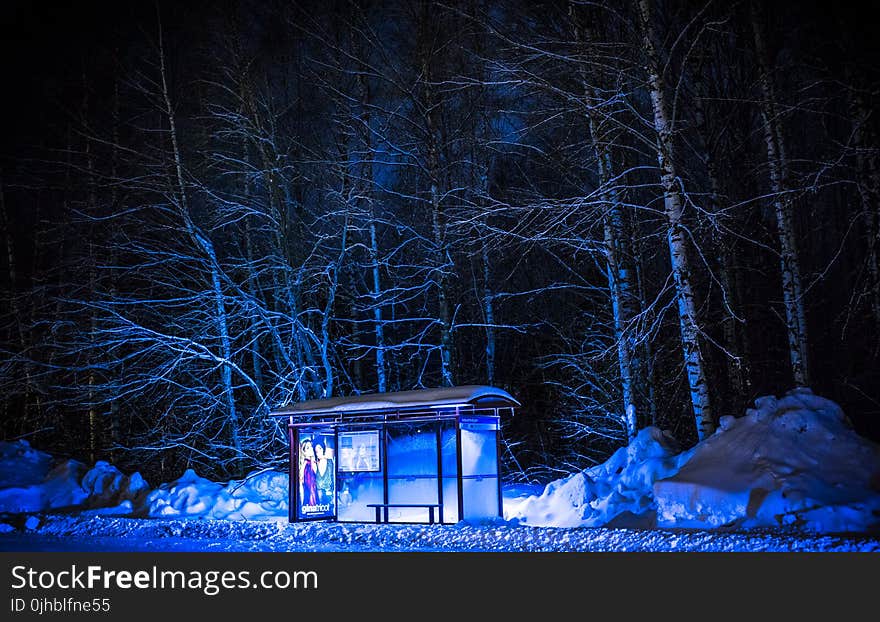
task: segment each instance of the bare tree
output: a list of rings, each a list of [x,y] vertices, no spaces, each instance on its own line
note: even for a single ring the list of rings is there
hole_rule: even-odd
[[[675,161],[673,120],[670,115],[666,101],[665,88],[662,78],[662,67],[655,44],[656,37],[651,14],[652,6],[650,0],[639,0],[639,6],[655,128],[657,135],[657,158],[660,171],[666,217],[668,221],[668,241],[678,305],[682,347],[694,415],[699,439],[706,438],[715,431],[715,423],[709,397],[706,368],[700,345],[701,330],[697,319],[697,308],[691,278],[683,217],[682,180],[676,171]]]
[[[774,213],[776,217],[782,278],[782,285],[791,368],[795,385],[809,385],[809,370],[807,352],[807,332],[800,264],[798,258],[795,232],[792,217],[792,196],[787,184],[788,173],[787,152],[782,130],[782,120],[774,87],[763,30],[756,2],[751,4],[755,47],[759,71],[759,82],[762,96],[761,109]]]

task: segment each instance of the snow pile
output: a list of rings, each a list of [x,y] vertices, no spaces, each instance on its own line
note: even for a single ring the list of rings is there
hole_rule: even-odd
[[[242,480],[219,483],[200,477],[192,470],[188,470],[177,480],[164,484],[153,490],[139,473],[124,474],[106,461],[99,461],[89,470],[84,463],[68,459],[54,464],[52,456],[32,448],[26,440],[12,442],[0,442],[0,513],[18,514],[61,510],[93,515],[152,517],[198,517],[234,519],[272,519],[287,516],[288,498],[287,474],[279,471],[259,471]]]
[[[21,513],[80,508],[89,509],[118,507],[122,511],[131,511],[134,502],[143,497],[148,486],[138,473],[127,477],[106,462],[100,461],[90,470],[83,463],[73,460],[65,460],[54,465],[50,455],[32,448],[26,440],[0,443],[0,513]]]
[[[785,528],[822,533],[861,532],[880,529],[880,446],[857,434],[838,405],[801,387],[778,399],[772,396],[762,397],[741,418],[723,417],[717,432],[686,452],[678,454],[669,436],[652,426],[641,431],[630,445],[617,451],[606,463],[548,484],[543,492],[506,500],[505,518],[529,525],[554,527],[641,526],[704,528]]]
[[[721,526],[758,527],[789,527],[816,532],[866,531],[880,527],[880,446],[858,435],[838,405],[803,388],[791,391],[781,398],[763,397],[741,418],[723,417],[717,433],[699,444],[686,464],[672,476],[653,484],[659,526],[712,528]]]
[[[32,448],[25,439],[13,442],[0,442],[0,481],[4,487],[33,485],[41,482],[51,467],[52,457],[48,454]]]
[[[653,520],[654,505],[652,487],[654,481],[674,474],[691,453],[680,453],[673,438],[667,433],[655,427],[649,427],[640,431],[630,445],[619,449],[604,463],[548,484],[541,494],[508,501],[505,505],[505,519],[534,526],[561,527],[594,527],[612,524],[649,526]]]
[[[140,506],[149,491],[149,485],[138,472],[128,475],[124,475],[115,467],[104,461],[99,461],[83,477],[80,485],[86,495],[84,505],[88,508],[99,508],[98,510],[92,509],[92,513],[117,514],[121,515],[132,513],[136,507]]]
[[[243,520],[286,518],[288,514],[288,477],[286,473],[275,471],[258,472],[240,481],[233,480],[226,484],[217,483],[199,476],[190,468],[178,480],[162,485],[147,496],[145,514],[151,517],[180,517]]]

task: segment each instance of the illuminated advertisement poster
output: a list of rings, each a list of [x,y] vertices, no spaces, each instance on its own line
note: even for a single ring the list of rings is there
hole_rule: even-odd
[[[329,518],[336,516],[336,468],[335,464],[336,456],[334,435],[320,434],[304,431],[299,434],[299,503],[298,511],[300,519]]]
[[[369,430],[354,432],[339,432],[340,459],[339,470],[346,472],[375,472],[380,470],[379,430]]]

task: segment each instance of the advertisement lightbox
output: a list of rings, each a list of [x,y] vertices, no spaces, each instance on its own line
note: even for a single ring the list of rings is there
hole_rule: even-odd
[[[338,436],[339,442],[339,471],[344,472],[376,472],[380,470],[380,453],[379,430],[365,430],[363,431],[355,431],[339,432]]]
[[[299,436],[299,494],[298,515],[299,519],[333,518],[336,514],[336,456],[334,435],[302,431]]]

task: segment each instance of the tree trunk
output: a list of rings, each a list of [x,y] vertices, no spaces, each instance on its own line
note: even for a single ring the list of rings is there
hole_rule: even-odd
[[[190,216],[174,114],[167,83],[164,49],[162,35],[161,21],[158,26],[158,36],[161,86],[171,141],[179,208],[188,232],[196,243],[207,254],[214,300],[215,321],[220,350],[222,388],[227,410],[227,420],[230,431],[230,440],[236,455],[236,464],[242,456],[242,449],[238,429],[239,425],[233,386],[231,362],[232,352],[219,263],[213,244],[208,237],[198,229]]]
[[[607,148],[599,147],[595,140],[596,134],[593,134],[598,153],[600,183],[607,188],[603,193],[603,199],[608,210],[603,219],[603,226],[606,263],[606,271],[611,297],[615,339],[617,344],[618,364],[620,371],[624,418],[628,440],[633,440],[638,430],[636,399],[634,389],[635,378],[633,361],[634,355],[634,342],[632,330],[628,325],[636,314],[632,312],[631,272],[625,267],[625,260],[622,215],[619,201],[615,190],[609,186],[613,177],[610,156],[607,152]],[[593,118],[590,120],[591,131],[595,130]]]
[[[431,187],[432,219],[432,229],[437,258],[436,263],[439,274],[437,278],[438,282],[438,298],[439,310],[441,373],[443,386],[453,386],[454,382],[452,350],[453,346],[452,337],[451,314],[447,294],[447,278],[445,273],[447,269],[447,252],[445,238],[442,231],[443,229],[440,202],[440,193],[437,182],[432,180]],[[429,167],[433,174],[437,172],[436,167]]]
[[[656,380],[654,354],[650,338],[644,340],[638,351],[640,355],[636,357],[638,377],[645,382],[644,399],[647,405],[647,420],[652,425],[659,425],[655,392]],[[631,222],[632,233],[629,237],[633,242],[634,283],[639,309],[649,309],[649,304],[647,298],[647,287],[644,279],[645,259],[649,254],[646,240],[640,234],[641,224],[638,212],[634,212]]]
[[[264,386],[262,367],[262,359],[260,343],[260,319],[256,313],[252,313],[250,320],[251,343],[250,347],[254,381],[262,392]],[[247,271],[247,284],[248,294],[253,301],[257,300],[259,292],[253,271],[254,261],[254,245],[252,228],[250,222],[245,222],[245,243],[248,262]]]
[[[323,397],[328,398],[332,396],[334,387],[334,374],[330,358],[330,348],[331,344],[330,327],[339,281],[339,273],[342,269],[344,258],[347,251],[347,237],[349,224],[347,216],[343,226],[339,255],[335,262],[328,266],[328,275],[330,280],[328,285],[327,298],[322,316],[321,329],[321,359],[324,372],[324,392]]]
[[[110,170],[111,179],[110,200],[111,210],[116,214],[119,199],[117,185],[120,135],[119,137],[120,114],[119,78],[114,80],[114,90],[112,108],[112,144]],[[110,463],[116,463],[117,459],[116,449],[121,441],[120,416],[120,401],[114,389],[110,402],[109,422],[110,444]],[[117,279],[118,251],[116,241],[111,233],[110,250],[109,290],[111,300],[117,300]],[[125,373],[119,368],[124,364],[115,359],[113,367],[117,372],[118,377],[122,377]],[[118,49],[114,53],[114,60],[118,62]]]
[[[363,175],[364,185],[363,197],[366,204],[365,212],[368,218],[369,246],[369,257],[370,263],[372,308],[374,323],[374,335],[376,346],[376,364],[377,390],[381,393],[388,390],[385,356],[386,349],[382,303],[382,293],[379,244],[375,208],[373,200],[374,171],[373,162],[375,155],[373,144],[370,109],[371,97],[369,85],[366,79],[367,69],[362,63],[358,75],[358,83],[361,93],[362,125],[364,133],[364,142],[366,154],[365,170]]]
[[[488,237],[488,225],[489,173],[491,160],[487,153],[486,144],[491,139],[487,115],[484,86],[486,82],[483,45],[488,33],[480,26],[477,17],[479,13],[478,2],[470,2],[469,11],[477,24],[473,33],[472,42],[475,57],[476,95],[473,104],[475,109],[471,150],[471,164],[472,180],[478,216],[486,233],[480,243],[480,258],[483,281],[483,293],[481,302],[485,325],[486,340],[485,347],[485,376],[488,384],[494,387],[496,375],[496,359],[497,339],[495,327],[496,315],[491,256]]]
[[[439,348],[441,363],[441,381],[443,386],[453,386],[455,381],[451,313],[447,290],[448,286],[447,270],[452,268],[446,238],[442,210],[441,199],[444,176],[441,172],[438,133],[438,124],[435,118],[439,105],[435,100],[432,88],[432,76],[428,51],[423,48],[420,52],[422,57],[421,61],[423,93],[424,118],[427,143],[426,167],[430,180],[430,198],[432,214],[432,235],[434,244],[435,266],[438,295],[438,321],[440,328]],[[420,28],[425,32],[429,29],[428,22],[431,18],[430,3],[425,2],[422,7]]]
[[[247,218],[244,224],[245,250],[247,259],[246,274],[247,291],[253,305],[258,298],[259,292],[257,277],[254,273],[255,254],[254,249],[255,245],[251,218]],[[256,312],[251,312],[250,317],[250,325],[251,341],[250,348],[254,382],[261,393],[264,388],[262,365],[262,358],[260,342],[260,331],[261,319]],[[251,196],[251,186],[246,176],[243,191],[246,199]],[[246,140],[242,146],[243,159],[248,159],[250,154]]]
[[[696,128],[702,140],[702,156],[709,182],[709,191],[707,198],[706,213],[716,221],[711,222],[712,239],[718,252],[717,270],[722,296],[724,315],[722,322],[722,329],[726,372],[730,393],[735,396],[742,396],[744,389],[744,377],[740,352],[738,324],[743,321],[737,316],[736,293],[732,285],[730,261],[728,247],[723,235],[721,225],[716,219],[722,219],[720,182],[706,113],[703,104],[703,98],[707,95],[704,91],[702,78],[703,66],[702,61],[695,71],[695,96],[693,106]]]
[[[878,249],[880,241],[880,174],[868,131],[870,113],[860,92],[854,89],[851,99],[851,103],[858,175],[858,188],[863,209],[867,255],[868,290],[870,298],[871,313],[875,326],[880,330],[880,261],[878,261]]]
[[[609,138],[601,115],[595,106],[601,102],[599,87],[593,84],[585,69],[581,69],[581,80],[586,101],[589,132],[596,160],[604,213],[602,219],[608,288],[611,301],[614,336],[616,346],[623,404],[622,417],[628,440],[634,439],[639,427],[636,391],[637,378],[636,341],[631,323],[638,314],[638,300],[633,291],[632,272],[627,266],[628,244],[624,230],[622,207],[619,194],[614,186],[614,169]],[[574,24],[575,42],[589,44],[592,39],[589,26],[581,30],[575,11],[575,4],[569,4],[569,14]]]
[[[96,460],[100,433],[99,429],[100,425],[94,387],[96,383],[95,337],[97,321],[96,313],[93,306],[89,313],[89,350],[87,384],[88,388],[87,395],[89,446],[89,458],[92,465]],[[86,210],[88,217],[96,217],[97,205],[95,182],[94,160],[91,150],[91,141],[86,136],[84,146],[84,152],[86,161],[87,185],[88,190]],[[87,247],[88,295],[90,304],[95,302],[97,285],[96,262],[94,243],[95,229],[91,221],[88,228],[89,233]],[[89,111],[88,86],[85,73],[82,77],[83,94],[82,111],[82,119],[84,126],[88,127],[89,123],[88,116]]]
[[[480,241],[480,260],[483,284],[482,308],[486,330],[486,340],[485,349],[486,359],[485,370],[487,382],[490,386],[494,386],[496,373],[495,295],[492,278],[492,267],[488,240],[485,238]],[[476,188],[475,202],[484,228],[488,232],[485,200],[488,195],[488,169],[480,149],[475,144],[472,153],[473,171],[475,178],[473,182]],[[474,142],[480,140],[482,136],[474,136]]]
[[[370,241],[370,259],[371,263],[373,310],[376,347],[376,359],[377,391],[386,392],[388,387],[387,382],[385,355],[386,346],[385,341],[384,324],[380,300],[382,295],[377,228],[371,205],[369,229]]]
[[[496,339],[494,326],[495,322],[494,293],[492,286],[491,275],[491,267],[487,245],[484,242],[481,246],[481,255],[483,271],[484,289],[483,303],[486,328],[486,376],[488,385],[493,387],[495,383]]]
[[[668,223],[667,238],[676,291],[683,353],[698,437],[701,441],[714,433],[715,427],[706,378],[705,363],[701,352],[699,339],[701,331],[697,321],[695,297],[690,278],[690,271],[682,220],[683,202],[674,161],[673,134],[666,103],[656,50],[649,0],[639,0],[648,70],[655,129],[657,136],[657,153],[663,191],[665,211]]]
[[[809,370],[807,354],[807,331],[801,278],[796,246],[791,199],[787,192],[787,163],[781,126],[763,33],[756,3],[752,2],[752,21],[759,71],[759,80],[762,93],[762,113],[764,138],[767,151],[771,190],[779,240],[783,297],[785,309],[788,344],[793,378],[797,386],[809,385]]]
[[[28,343],[24,327],[25,319],[20,305],[17,289],[18,280],[17,267],[17,259],[14,241],[6,208],[5,198],[2,175],[0,175],[0,233],[6,245],[8,266],[9,292],[10,309],[15,327],[15,335],[10,335],[10,340],[17,339],[20,348],[25,377],[24,396],[24,411],[26,416],[31,400],[31,396],[34,391],[31,365],[25,361],[27,355]],[[37,392],[37,417],[40,413],[39,395]],[[28,416],[21,417],[23,426],[28,424]],[[4,406],[9,402],[4,401]]]

